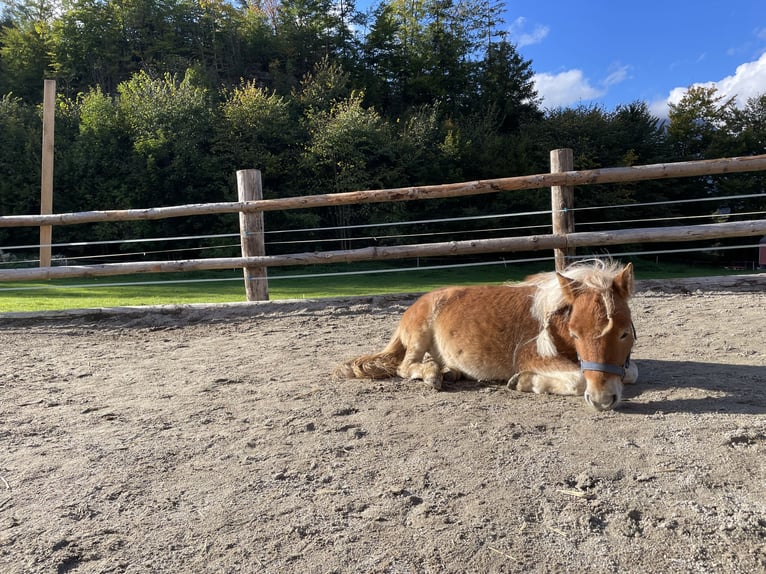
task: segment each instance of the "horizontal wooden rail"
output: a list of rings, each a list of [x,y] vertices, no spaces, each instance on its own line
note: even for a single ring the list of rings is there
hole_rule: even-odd
[[[530,251],[599,245],[615,245],[627,243],[693,241],[714,238],[754,236],[766,234],[766,220],[748,220],[750,221],[671,227],[647,228],[591,232],[578,232],[565,235],[547,235],[448,242],[386,247],[373,247],[349,250],[304,253],[273,256],[198,259],[163,262],[119,263],[88,266],[77,266],[0,270],[0,281],[25,281],[79,277],[92,277],[155,272],[175,272],[228,269],[247,267],[270,267],[330,263],[401,259],[405,258],[476,254],[494,252],[507,252]]]
[[[248,202],[230,202],[186,205],[139,209],[95,211],[41,215],[0,216],[0,227],[18,227],[48,225],[66,225],[113,221],[152,220],[198,215],[284,210],[342,205],[443,198],[532,189],[554,186],[569,186],[626,182],[766,170],[766,155],[751,156],[637,166],[551,173],[438,185],[362,191],[260,200]]]

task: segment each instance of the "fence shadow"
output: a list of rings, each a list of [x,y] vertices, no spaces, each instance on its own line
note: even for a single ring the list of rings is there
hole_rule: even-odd
[[[699,413],[766,414],[766,366],[743,365],[645,359],[636,359],[639,369],[639,381],[634,385],[626,385],[624,396],[625,401],[620,407],[620,411],[629,414],[672,413],[676,412]],[[646,400],[641,398],[652,395],[652,399]],[[656,394],[665,395],[660,398],[653,398]]]

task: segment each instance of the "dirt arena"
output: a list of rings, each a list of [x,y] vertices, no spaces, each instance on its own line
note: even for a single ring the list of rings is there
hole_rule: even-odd
[[[415,381],[332,381],[329,374],[338,361],[383,346],[411,297],[397,297],[102,312],[0,318],[0,573],[463,573],[754,573],[766,570],[766,281],[745,291],[640,291],[632,304],[639,339],[634,354],[641,374],[619,410],[603,413],[591,411],[580,397],[522,395],[501,385],[454,383],[439,393]]]

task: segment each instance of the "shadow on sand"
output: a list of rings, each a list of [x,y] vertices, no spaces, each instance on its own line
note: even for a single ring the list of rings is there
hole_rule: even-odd
[[[743,365],[645,359],[636,359],[639,370],[639,378],[637,384],[625,386],[624,402],[618,409],[627,414],[671,413],[675,412],[700,413],[766,414],[766,366]],[[653,399],[656,394],[665,395],[659,399]],[[653,396],[648,401],[641,398],[649,395]]]
[[[639,378],[637,384],[625,385],[623,400],[617,410],[627,414],[684,413],[720,413],[766,415],[766,366],[743,365],[646,359],[636,359],[639,370]],[[474,392],[485,387],[506,388],[506,382],[459,380],[444,383],[444,392]]]

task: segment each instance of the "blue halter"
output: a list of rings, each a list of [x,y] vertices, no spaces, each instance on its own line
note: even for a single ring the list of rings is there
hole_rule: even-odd
[[[624,379],[626,372],[630,365],[630,355],[623,366],[611,364],[588,361],[583,360],[578,357],[581,371],[587,371],[585,370],[603,372],[618,375]]]
[[[578,355],[578,360],[580,364],[580,368],[582,372],[588,370],[608,373],[617,375],[624,379],[627,370],[630,366],[630,352],[623,366],[612,364],[595,362],[582,360]],[[633,333],[634,340],[637,338],[635,326],[631,321],[631,326]]]

